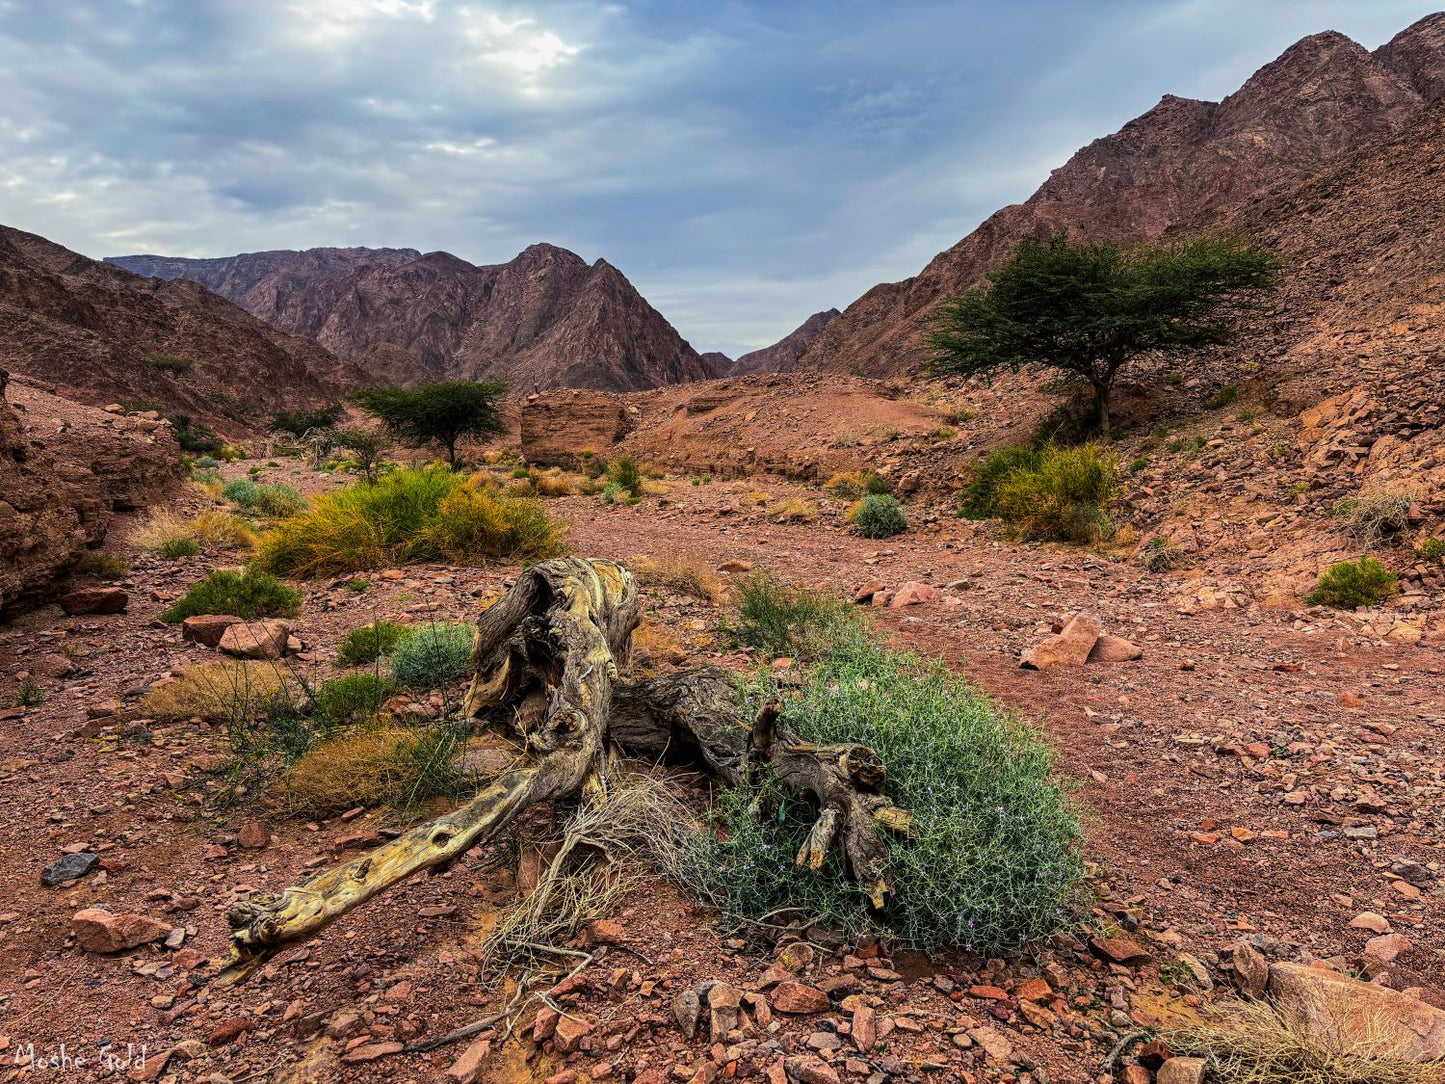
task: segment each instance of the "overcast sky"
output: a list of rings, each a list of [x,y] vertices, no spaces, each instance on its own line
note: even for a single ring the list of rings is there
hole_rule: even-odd
[[[698,349],[736,353],[777,340],[815,310],[846,305],[873,284],[913,274],[999,206],[1023,199],[1075,149],[1149,108],[1166,92],[1218,100],[1302,35],[1336,28],[1372,49],[1433,7],[1403,0],[976,0],[664,0],[507,3],[411,0],[0,0],[0,222],[41,234],[92,257],[143,252],[196,256],[331,244],[445,249],[475,263],[505,262],[532,241],[548,241],[617,265]]]

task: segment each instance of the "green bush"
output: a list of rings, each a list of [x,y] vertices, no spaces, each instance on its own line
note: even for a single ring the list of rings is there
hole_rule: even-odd
[[[1237,401],[1239,394],[1238,386],[1234,384],[1227,384],[1220,387],[1207,402],[1206,406],[1211,409],[1218,409],[1231,404]]]
[[[87,550],[80,557],[74,566],[74,571],[111,581],[122,580],[129,570],[129,562],[123,555],[97,550]]]
[[[1335,564],[1322,576],[1317,586],[1305,597],[1308,603],[1346,609],[1375,604],[1399,591],[1397,576],[1373,557],[1363,557],[1355,562],[1346,561]]]
[[[178,537],[162,541],[157,547],[157,551],[160,556],[168,560],[176,560],[181,558],[197,556],[200,552],[200,546],[196,539],[189,537]]]
[[[853,521],[857,533],[863,538],[876,539],[891,537],[905,531],[908,526],[906,515],[900,503],[890,495],[870,494],[862,499]]]
[[[611,505],[617,503],[622,496],[626,491],[624,487],[619,483],[615,482],[608,482],[603,488],[601,494],[601,500],[603,504]]]
[[[277,483],[257,486],[253,502],[253,508],[264,515],[276,518],[285,518],[296,514],[305,508],[305,500],[296,488],[288,484]]]
[[[167,353],[150,353],[147,358],[156,369],[180,375],[189,372],[195,364],[191,359]]]
[[[299,610],[302,599],[298,591],[269,574],[248,565],[244,570],[214,569],[192,587],[185,596],[161,614],[162,621],[177,623],[191,616],[207,614],[227,614],[243,618],[294,616]]]
[[[769,657],[800,655],[805,657],[820,654],[830,649],[840,630],[857,622],[856,612],[848,603],[816,591],[790,587],[768,573],[757,573],[738,582],[739,595],[734,615],[725,625],[724,631],[740,644],[756,648]]]
[[[289,433],[299,437],[314,429],[330,429],[341,419],[343,409],[339,404],[327,407],[311,410],[280,411],[275,414],[268,426],[271,431]]]
[[[456,564],[482,564],[494,560],[521,560],[554,556],[562,552],[565,525],[549,517],[539,502],[498,493],[481,478],[468,479],[443,467],[397,470],[371,483],[360,483],[315,499],[310,510],[283,521],[265,536],[256,561],[267,571],[305,577],[358,571],[402,563],[443,560]]]
[[[409,634],[395,643],[390,659],[391,675],[399,685],[414,689],[434,689],[461,678],[470,672],[471,656],[475,635],[474,626],[464,623],[443,623],[416,627]]]
[[[913,815],[909,833],[889,838],[888,872],[894,889],[881,913],[870,911],[864,888],[847,877],[835,851],[817,872],[793,861],[817,816],[817,808],[768,782],[760,806],[744,787],[726,793],[716,812],[722,832],[704,836],[688,867],[695,885],[725,912],[758,919],[781,906],[797,907],[816,919],[854,932],[883,926],[910,947],[927,952],[954,945],[982,954],[1016,949],[1057,929],[1077,901],[1082,878],[1081,827],[1065,786],[1054,778],[1051,752],[1034,731],[939,664],[885,650],[855,627],[807,674],[800,695],[785,697],[781,723],[807,742],[858,742],[874,749],[888,767],[887,797]],[[761,676],[752,691],[753,698],[777,693],[770,674]]]
[[[643,480],[641,467],[634,457],[627,455],[621,455],[610,462],[606,472],[610,481],[625,490],[633,496],[641,496],[643,492]]]
[[[1065,448],[1047,446],[1038,449],[1007,447],[998,449],[973,468],[973,478],[960,495],[960,513],[973,518],[995,516],[1003,521],[1015,537],[1027,540],[1089,543],[1108,536],[1113,529],[1107,512],[1116,490],[1117,466],[1114,457],[1091,444]]]
[[[368,672],[359,672],[331,678],[322,683],[317,691],[315,699],[326,725],[331,728],[355,725],[364,722],[377,714],[389,694],[388,683],[379,675]]]
[[[202,424],[194,422],[188,414],[176,412],[167,416],[179,446],[183,452],[210,456],[219,455],[225,445],[221,438],[210,428]]]
[[[214,470],[220,466],[219,460],[210,455],[203,455],[195,460],[194,465],[195,468],[206,470]]]
[[[1428,563],[1445,563],[1445,538],[1432,537],[1425,540],[1413,549],[1414,555],[1417,560]]]
[[[339,644],[337,658],[341,665],[354,666],[370,664],[382,656],[391,655],[397,643],[411,632],[410,627],[383,620],[379,620],[349,631]]]
[[[248,478],[238,478],[225,483],[222,489],[222,496],[243,508],[250,508],[255,505],[260,488],[255,482]]]

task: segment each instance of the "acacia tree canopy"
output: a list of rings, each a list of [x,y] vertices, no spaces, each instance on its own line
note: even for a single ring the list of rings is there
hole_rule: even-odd
[[[450,464],[456,466],[456,443],[463,435],[485,435],[505,432],[499,405],[507,387],[504,381],[457,381],[431,384],[413,388],[391,387],[362,389],[353,393],[352,398],[362,409],[379,419],[394,438],[413,448],[436,442],[444,447]]]
[[[1275,253],[1238,237],[1219,235],[1131,248],[1115,243],[1073,243],[1064,233],[1048,239],[1020,241],[1009,261],[988,275],[989,284],[955,296],[938,306],[927,342],[934,352],[928,365],[936,375],[981,375],[1006,367],[1014,371],[1030,366],[1061,370],[1081,376],[1091,386],[1104,439],[1110,436],[1109,400],[1115,378],[1123,367],[1146,355],[1176,356],[1234,341],[1259,298],[1278,283],[1281,260]]]

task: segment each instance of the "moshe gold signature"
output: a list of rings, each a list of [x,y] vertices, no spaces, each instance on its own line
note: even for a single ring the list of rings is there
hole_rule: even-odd
[[[75,1053],[62,1042],[56,1051],[48,1054],[44,1051],[37,1053],[33,1043],[19,1045],[14,1052],[13,1065],[28,1067],[33,1070],[46,1070],[67,1071],[98,1067],[108,1071],[145,1068],[148,1049],[146,1044],[137,1045],[128,1043],[123,1048],[109,1046],[101,1047],[95,1052]]]

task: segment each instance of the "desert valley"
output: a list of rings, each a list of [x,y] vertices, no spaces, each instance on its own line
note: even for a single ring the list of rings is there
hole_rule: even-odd
[[[914,275],[808,316],[775,345],[734,356],[696,350],[616,265],[540,241],[494,266],[410,248],[316,247],[200,259],[118,252],[93,260],[7,221],[0,237],[0,1080],[599,1082],[1161,1084],[1445,1082],[1445,13],[1433,14],[1372,50],[1329,30],[1298,41],[1220,102],[1172,97],[1073,154],[1024,202],[1000,208]],[[1048,357],[1080,295],[1122,320],[1157,286],[1160,309],[1215,291],[1220,307],[1154,319],[1098,371]],[[1225,260],[1257,260],[1249,289],[1218,287]],[[1049,326],[1019,346],[1060,278]]]

